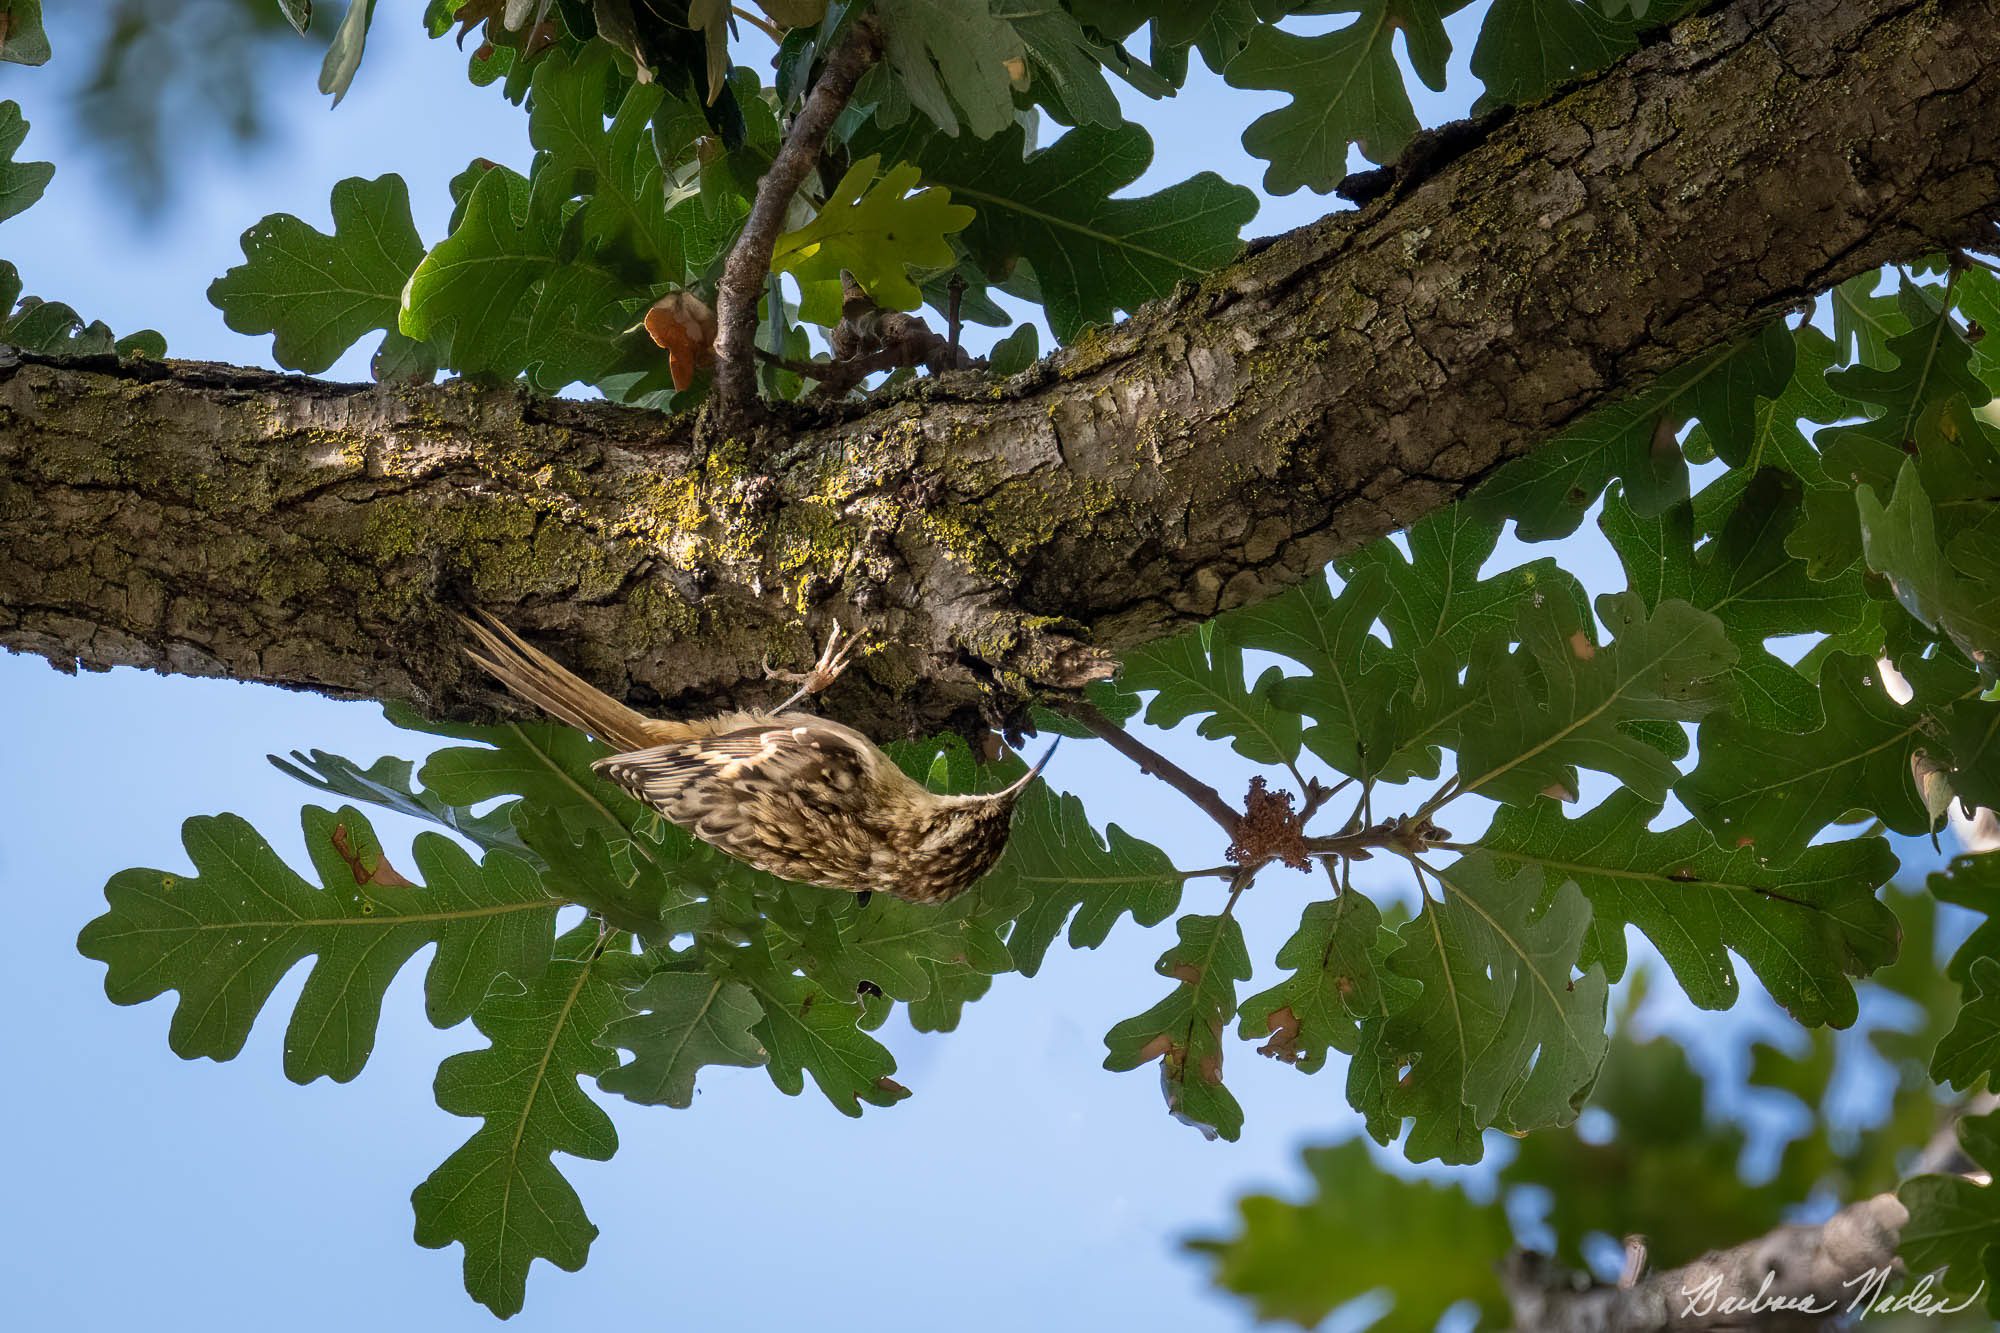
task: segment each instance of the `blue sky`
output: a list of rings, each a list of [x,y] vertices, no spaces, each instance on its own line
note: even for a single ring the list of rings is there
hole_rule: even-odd
[[[280,985],[242,1056],[227,1064],[179,1061],[165,1046],[172,997],[124,1010],[102,998],[102,969],[73,948],[111,873],[134,864],[179,869],[182,818],[234,810],[301,864],[298,807],[314,795],[270,768],[264,754],[317,746],[360,760],[423,751],[368,704],[127,670],[70,678],[35,659],[0,655],[0,708],[15,760],[0,770],[0,874],[14,905],[0,948],[0,1055],[16,1074],[0,1123],[14,1149],[0,1222],[0,1289],[9,1293],[10,1326],[37,1330],[400,1327],[483,1330],[494,1323],[459,1287],[460,1253],[414,1246],[408,1192],[475,1127],[434,1107],[430,1082],[440,1058],[481,1043],[469,1026],[438,1033],[424,1022],[416,961],[390,990],[374,1057],[354,1084],[293,1086],[280,1073],[279,1036],[305,970]],[[1249,1116],[1241,1143],[1210,1143],[1164,1114],[1154,1072],[1105,1073],[1102,1033],[1162,993],[1151,964],[1173,935],[1125,924],[1094,954],[1056,948],[1039,978],[1003,977],[950,1037],[919,1037],[898,1019],[886,1034],[913,1098],[850,1122],[813,1093],[783,1098],[759,1069],[705,1072],[694,1108],[680,1113],[607,1099],[622,1145],[610,1164],[558,1159],[602,1231],[580,1275],[536,1265],[516,1328],[556,1330],[617,1317],[667,1329],[984,1329],[1150,1322],[1176,1329],[1234,1329],[1248,1322],[1176,1248],[1180,1236],[1224,1225],[1244,1190],[1297,1188],[1296,1149],[1354,1132],[1337,1069],[1311,1078],[1233,1047],[1228,1075]],[[526,168],[525,117],[461,77],[462,56],[421,36],[414,3],[383,4],[359,80],[337,111],[315,92],[310,58],[274,70],[276,138],[248,159],[190,142],[174,207],[160,219],[135,219],[75,141],[63,94],[83,45],[50,6],[58,60],[44,71],[0,65],[0,95],[20,101],[33,125],[25,156],[59,163],[48,197],[0,231],[0,253],[22,268],[28,288],[127,330],[152,325],[179,356],[269,365],[268,341],[232,334],[202,296],[209,280],[240,259],[237,235],[265,212],[291,211],[323,227],[331,183],[348,175],[404,174],[423,236],[438,239],[449,208],[444,182],[476,154]],[[1183,865],[1215,865],[1220,843],[1168,792],[1094,745],[1070,743],[1050,776],[1085,796],[1092,815],[1160,843]],[[1150,184],[1210,169],[1252,186],[1262,177],[1236,136],[1277,95],[1235,92],[1202,75],[1179,101],[1140,110],[1162,147]],[[1320,885],[1275,873],[1242,906],[1253,959],[1267,963]],[[1426,124],[1463,113],[1475,9],[1455,16],[1452,94],[1438,99],[1410,80]],[[1162,742],[1234,791],[1250,768],[1182,734]],[[1327,201],[1300,195],[1267,201],[1253,234],[1318,217]],[[1604,568],[1601,546],[1581,538],[1562,554],[1581,573]],[[1186,908],[1214,910],[1219,883],[1191,885]],[[385,815],[376,824],[392,848],[417,830]],[[1778,1030],[1748,1005],[1727,1026]],[[331,374],[365,377],[365,347]]]

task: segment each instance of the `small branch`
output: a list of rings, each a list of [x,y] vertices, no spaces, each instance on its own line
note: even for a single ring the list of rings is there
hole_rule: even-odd
[[[826,64],[758,187],[748,218],[726,261],[717,292],[716,376],[707,409],[713,421],[725,430],[744,419],[756,404],[756,384],[753,355],[758,303],[790,202],[817,162],[836,119],[847,104],[859,79],[880,54],[879,32],[870,18],[859,19],[827,58]]]
[[[1229,918],[1242,894],[1254,880],[1257,870],[1256,866],[1238,866],[1232,876],[1229,895],[1219,915],[1223,918]]]
[[[1135,762],[1142,773],[1157,777],[1186,796],[1218,823],[1233,840],[1238,836],[1242,816],[1226,802],[1215,788],[1204,783],[1145,744],[1093,706],[1086,705],[1073,715],[1095,735]]]
[[[962,301],[967,285],[964,278],[959,273],[954,273],[948,286],[949,298],[947,343],[954,356],[959,352],[962,327],[961,313]]]
[[[758,29],[775,43],[782,44],[784,37],[784,33],[762,16],[737,5],[731,5],[730,10],[732,15]]]
[[[1445,845],[1446,832],[1419,814],[1402,816],[1333,835],[1326,835],[1305,839],[1305,846],[1309,855],[1322,858],[1335,857],[1350,860],[1366,859],[1372,850],[1387,849],[1411,859],[1426,850]]]
[[[1293,764],[1292,769],[1305,794],[1299,815],[1300,827],[1308,825],[1330,799],[1355,781],[1353,777],[1345,777],[1338,783],[1328,786],[1317,781],[1303,777]]]
[[[820,382],[814,396],[837,399],[877,372],[905,367],[927,369],[933,373],[984,366],[986,361],[967,355],[954,341],[934,333],[921,318],[908,313],[882,310],[851,276],[843,272],[844,301],[841,321],[830,331],[831,360],[821,361],[788,358],[761,347],[753,349],[760,362]]]
[[[1418,817],[1426,819],[1461,794],[1461,776],[1455,773],[1419,807]]]
[[[1894,1193],[1882,1193],[1846,1206],[1821,1225],[1784,1225],[1730,1247],[1710,1251],[1684,1266],[1648,1274],[1643,1238],[1627,1238],[1627,1265],[1616,1285],[1597,1283],[1533,1251],[1517,1250],[1505,1261],[1501,1273],[1517,1329],[1545,1333],[1654,1333],[1756,1329],[1774,1333],[1813,1333],[1854,1320],[1861,1328],[1871,1300],[1883,1294],[1875,1276],[1890,1276],[1908,1213]],[[1947,1113],[1912,1173],[1970,1174],[1977,1168],[1961,1151],[1956,1130],[1960,1118],[1990,1112],[2000,1099],[1981,1093]],[[1756,1314],[1746,1316],[1744,1302],[1759,1301]]]

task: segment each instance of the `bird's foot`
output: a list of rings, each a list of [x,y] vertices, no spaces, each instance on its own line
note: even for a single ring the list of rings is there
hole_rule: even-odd
[[[816,664],[809,671],[802,673],[773,669],[766,660],[764,670],[767,678],[796,684],[799,688],[773,711],[782,713],[809,695],[816,695],[833,685],[850,663],[854,652],[866,636],[865,629],[847,637],[837,622]]]

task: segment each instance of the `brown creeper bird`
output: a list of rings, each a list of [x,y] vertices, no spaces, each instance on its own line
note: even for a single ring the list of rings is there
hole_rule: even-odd
[[[482,622],[461,617],[484,651],[467,654],[523,700],[621,750],[592,767],[673,822],[733,857],[783,878],[856,893],[881,892],[918,903],[943,903],[972,886],[997,862],[1007,842],[1015,804],[1054,752],[1054,746],[1026,775],[1001,791],[978,795],[938,795],[911,779],[865,735],[838,723],[789,710],[799,699],[829,687],[848,663],[855,639],[842,648],[838,630],[797,691],[775,710],[730,712],[686,722],[647,718],[583,681],[491,616]]]

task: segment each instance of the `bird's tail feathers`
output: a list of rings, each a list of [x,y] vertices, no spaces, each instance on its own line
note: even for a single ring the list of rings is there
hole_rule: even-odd
[[[484,652],[467,649],[467,655],[518,696],[560,721],[589,734],[621,751],[644,749],[660,742],[657,724],[589,684],[520,637],[497,618],[482,612],[480,619],[459,615]]]

